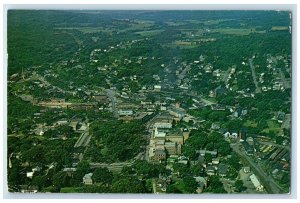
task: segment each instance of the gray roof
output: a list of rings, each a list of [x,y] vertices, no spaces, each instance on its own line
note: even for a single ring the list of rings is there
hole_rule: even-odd
[[[224,164],[220,164],[219,167],[219,173],[224,174],[228,173],[227,172],[228,166]]]

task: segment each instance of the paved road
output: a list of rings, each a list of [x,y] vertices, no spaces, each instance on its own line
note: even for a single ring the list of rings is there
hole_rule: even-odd
[[[254,85],[255,83],[256,88],[255,92],[257,93],[261,93],[261,90],[258,86],[257,78],[256,77],[255,68],[254,68],[252,59],[249,59],[249,62],[252,74]]]
[[[248,164],[259,178],[262,184],[266,189],[269,192],[267,193],[275,194],[279,194],[283,193],[283,192],[279,185],[274,181],[272,177],[267,174],[258,164],[253,162],[250,158],[250,157],[245,154],[246,153],[242,151],[238,148],[242,145],[236,144],[230,144],[231,147],[242,159],[244,161]]]
[[[231,67],[229,67],[225,73],[223,77],[223,81],[225,84],[226,87],[228,84],[228,80],[229,74],[231,70]]]
[[[178,75],[178,79],[182,80],[185,76],[187,72],[191,69],[191,65],[187,65],[183,71],[182,69],[182,72]]]
[[[161,114],[159,113],[156,115],[147,122],[146,127],[149,131],[149,133],[153,134],[152,133],[152,128],[153,126],[152,125],[154,120],[161,116]]]
[[[217,103],[215,102],[213,102],[203,98],[200,98],[203,103],[208,106],[215,104]]]
[[[110,89],[106,89],[108,97],[109,97],[112,103],[112,111],[115,117],[116,115],[117,117],[117,110],[116,106],[117,100],[116,101],[115,91]]]
[[[156,182],[155,179],[152,179],[152,183],[153,191],[154,194],[157,194],[156,186]]]
[[[11,159],[13,155],[13,153],[11,153],[9,157],[9,168],[12,168],[12,164]]]
[[[82,146],[84,147],[88,146],[89,143],[91,139],[91,135],[89,133],[89,126],[88,124],[87,128],[81,135],[77,141],[74,146],[74,148]]]
[[[281,127],[282,129],[287,128],[285,129],[290,129],[291,125],[291,114],[286,114],[285,119]]]
[[[91,139],[91,135],[90,137],[89,132],[84,132],[77,141],[74,146],[75,148],[78,147],[82,146],[84,147],[88,146],[89,143]]]

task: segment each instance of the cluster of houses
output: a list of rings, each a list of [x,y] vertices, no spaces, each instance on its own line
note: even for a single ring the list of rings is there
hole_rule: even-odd
[[[198,163],[203,167],[205,173],[209,176],[215,175],[219,175],[221,177],[227,177],[228,167],[226,164],[220,162],[220,158],[217,155],[217,150],[213,150],[201,149],[197,151],[195,151],[199,154],[197,162]],[[212,158],[212,159],[209,163],[205,158],[205,156],[209,154]]]
[[[48,130],[54,130],[59,127],[62,126],[67,126],[71,127],[74,132],[77,133],[81,133],[85,132],[88,126],[88,123],[81,118],[72,118],[70,119],[61,119],[55,122],[51,125],[50,126],[45,124],[38,124],[31,130],[30,134],[34,134],[39,136],[43,136]],[[66,139],[66,137],[62,137],[60,138]],[[64,135],[57,135],[58,137]],[[35,114],[37,114],[36,112]]]

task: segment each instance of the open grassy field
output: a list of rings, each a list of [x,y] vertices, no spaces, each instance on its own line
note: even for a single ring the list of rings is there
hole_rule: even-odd
[[[203,24],[207,26],[212,25],[216,25],[222,22],[231,21],[231,19],[215,19],[213,20],[186,20],[187,22],[195,24]]]
[[[257,127],[257,123],[253,121],[249,120],[247,120],[244,124],[245,127]]]
[[[145,37],[149,37],[157,35],[163,32],[165,30],[159,29],[158,30],[154,30],[144,31],[135,32],[135,33]]]
[[[198,46],[200,46],[195,43],[195,42],[179,41],[174,41],[171,43],[161,45],[166,48],[177,48],[175,47],[182,49],[191,49],[196,47]]]
[[[265,129],[262,131],[267,133],[271,132],[275,132],[276,134],[280,132],[281,132],[281,128],[280,124],[275,121],[271,120],[268,120],[267,122],[268,126],[269,127]]]
[[[177,47],[187,49],[194,48],[198,46],[195,42],[183,41],[174,41],[171,45],[171,47]]]
[[[222,34],[235,35],[240,35],[240,36],[244,35],[248,35],[252,33],[256,33],[263,34],[267,32],[265,31],[256,31],[255,28],[216,28],[218,29],[213,29],[210,31],[214,32],[218,32]]]
[[[140,31],[144,31],[145,29],[149,29],[151,27],[155,24],[153,21],[140,20],[136,20],[133,24],[132,22],[129,27],[124,29],[120,30],[121,32],[136,31],[136,32]]]
[[[288,30],[289,28],[286,26],[273,26],[271,29],[271,30],[276,31]]]
[[[230,19],[215,19],[217,20],[213,20],[203,21],[204,25],[216,25],[222,22],[230,21]]]
[[[169,26],[179,26],[187,24],[186,22],[183,22],[169,21],[164,22]]]
[[[61,30],[66,30],[64,31],[71,30],[77,30],[83,33],[83,34],[87,34],[92,33],[102,32],[106,33],[111,34],[113,30],[107,29],[108,28],[98,27],[58,27],[54,29]]]

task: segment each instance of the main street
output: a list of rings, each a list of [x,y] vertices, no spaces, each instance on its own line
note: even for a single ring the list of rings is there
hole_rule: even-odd
[[[107,95],[111,101],[112,105],[112,111],[115,117],[116,115],[117,117],[117,110],[116,106],[117,100],[116,101],[115,91],[110,89],[106,89],[107,93]]]

